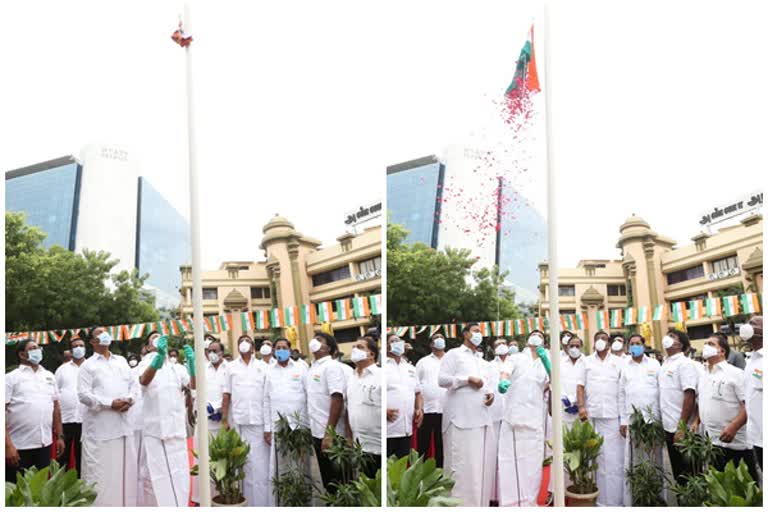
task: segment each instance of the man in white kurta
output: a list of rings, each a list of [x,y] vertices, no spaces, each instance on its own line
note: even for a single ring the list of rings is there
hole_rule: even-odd
[[[87,408],[83,416],[82,460],[82,480],[96,486],[97,497],[92,506],[108,506],[131,507],[137,505],[138,480],[137,455],[134,432],[128,414],[139,392],[138,382],[132,378],[131,370],[124,358],[109,351],[112,339],[103,327],[91,329],[89,340],[95,353],[82,364],[78,377],[78,398]]]
[[[489,498],[491,502],[498,502],[499,498],[498,462],[499,440],[500,430],[503,413],[503,397],[498,397],[489,408],[490,423],[487,431],[489,440],[486,444],[486,474],[484,478],[490,481],[491,490]],[[494,343],[494,351],[495,357],[493,361],[486,361],[482,349],[477,350],[486,368],[489,389],[496,389],[500,380],[501,368],[507,366],[503,361],[510,361],[507,357],[509,349],[504,339],[496,339]]]
[[[763,316],[753,316],[748,323],[741,326],[739,336],[752,347],[744,371],[745,404],[747,415],[747,434],[748,444],[753,446],[756,462],[761,471],[763,470],[762,452],[763,436],[762,425],[763,403]],[[759,485],[762,487],[762,480]]]
[[[544,365],[536,350],[543,342],[543,335],[535,332],[530,335],[527,348],[515,358],[510,368],[502,373],[498,391],[506,393],[499,445],[499,454],[500,506],[536,506],[542,478],[543,464],[545,456],[545,419],[542,408],[549,383],[549,377]]]
[[[243,483],[243,493],[246,499],[247,506],[269,506],[272,500],[271,477],[269,470],[271,431],[270,413],[265,395],[268,366],[255,358],[253,340],[248,336],[241,336],[238,347],[241,357],[227,364],[227,372],[223,392],[223,420],[226,424],[230,408],[232,412],[232,428],[236,429],[242,439],[250,445],[250,450],[245,468],[245,479]]]
[[[383,381],[381,369],[375,365],[379,352],[376,341],[364,338],[359,338],[353,347],[351,353],[351,360],[357,366],[347,380],[346,406],[347,416],[351,432],[352,439],[360,443],[363,453],[363,458],[361,472],[370,478],[375,478],[376,472],[381,466],[381,414]]]
[[[423,403],[420,384],[414,367],[403,355],[405,348],[405,342],[392,334],[388,338],[388,345],[387,360],[384,367],[386,376],[387,392],[387,428],[386,453],[388,457],[393,455],[400,459],[410,453],[412,443],[413,425],[416,424],[416,428],[420,428],[423,418]]]
[[[156,347],[154,339],[150,339],[148,351],[139,365],[139,380],[143,396],[142,404],[143,422],[143,450],[140,456],[140,478],[143,484],[142,505],[147,506],[187,507],[189,499],[190,479],[189,473],[190,469],[186,441],[186,412],[183,389],[191,385],[190,378],[182,366],[171,362],[166,353],[167,339],[158,335]]]
[[[632,437],[629,427],[634,408],[642,412],[645,422],[661,421],[660,413],[658,375],[660,371],[660,365],[656,359],[645,355],[645,338],[639,334],[634,334],[629,337],[630,358],[626,361],[622,370],[619,382],[619,397],[620,433],[625,440],[624,467],[624,472],[645,460],[651,460],[657,467],[662,468],[663,460],[662,450],[663,440],[659,442],[652,453],[637,449],[632,442]],[[632,494],[629,479],[625,479],[623,502],[626,507],[632,505]]]
[[[603,447],[597,459],[596,485],[600,491],[597,500],[598,506],[622,506],[624,490],[624,440],[620,434],[619,405],[618,399],[620,371],[624,364],[622,359],[610,353],[608,334],[599,330],[594,336],[596,352],[584,358],[584,367],[583,378],[577,383],[578,387],[579,414],[584,420],[591,421],[596,432],[604,437]]]
[[[75,459],[75,466],[78,476],[81,474],[81,460],[82,419],[85,406],[80,403],[77,394],[77,384],[80,367],[85,361],[85,346],[83,340],[79,338],[75,338],[70,341],[73,356],[72,360],[61,365],[55,372],[55,378],[60,394],[61,412],[65,445],[65,450],[61,461],[62,465],[67,466],[69,462],[71,452],[74,451]]]
[[[434,455],[437,467],[443,468],[443,453],[442,422],[443,402],[446,390],[438,385],[438,374],[441,361],[445,354],[445,340],[442,334],[433,334],[430,343],[431,353],[420,359],[415,366],[417,376],[422,392],[424,413],[422,423],[417,432],[417,449],[420,454],[426,456],[433,441],[435,450]]]
[[[443,409],[444,469],[456,482],[451,495],[462,500],[461,506],[471,507],[489,506],[492,482],[483,478],[485,467],[487,463],[485,445],[488,440],[487,430],[491,422],[488,410],[494,400],[494,393],[484,377],[486,371],[483,362],[475,356],[476,348],[483,342],[478,323],[469,323],[462,330],[463,344],[447,352],[441,363],[438,378],[438,385],[447,389]]]

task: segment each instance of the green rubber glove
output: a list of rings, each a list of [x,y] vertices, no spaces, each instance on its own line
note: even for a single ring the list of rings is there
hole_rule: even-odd
[[[499,382],[498,387],[498,389],[501,394],[505,394],[508,390],[511,384],[511,382],[507,379],[503,379]]]
[[[164,358],[167,354],[167,345],[168,341],[167,336],[160,336],[162,337],[158,338],[157,353],[162,355]]]
[[[150,367],[156,370],[158,370],[162,367],[165,360],[165,355],[160,353],[159,350],[158,351],[155,355],[150,365]]]
[[[548,375],[552,374],[551,373],[551,363],[548,355],[546,351],[543,346],[539,346],[536,348],[536,352],[541,359],[545,369]]]
[[[183,351],[185,355],[185,360],[188,372],[191,377],[195,377],[195,353],[192,347],[188,345],[183,346]]]

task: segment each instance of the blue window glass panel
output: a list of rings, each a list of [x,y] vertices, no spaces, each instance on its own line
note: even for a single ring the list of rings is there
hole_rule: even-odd
[[[28,224],[39,228],[47,234],[44,245],[47,249],[56,244],[72,251],[75,235],[73,231],[73,214],[78,194],[78,163],[71,163],[64,165],[12,178],[6,180],[6,210],[13,212],[24,212]]]
[[[139,212],[137,264],[141,274],[149,273],[147,284],[158,290],[158,306],[172,299],[177,303],[180,299],[179,289],[181,285],[181,279],[179,267],[191,261],[191,245],[188,221],[145,179],[141,177],[139,193]]]
[[[387,175],[387,206],[390,222],[403,225],[410,232],[404,243],[420,242],[436,248],[437,235],[436,202],[439,190],[438,186],[440,178],[440,164],[436,162]]]

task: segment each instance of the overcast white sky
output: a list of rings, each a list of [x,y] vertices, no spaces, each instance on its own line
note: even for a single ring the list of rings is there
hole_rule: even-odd
[[[225,259],[260,259],[261,227],[276,211],[292,220],[300,231],[329,243],[344,231],[343,214],[361,203],[384,196],[384,166],[436,152],[488,129],[489,105],[506,87],[531,20],[540,14],[539,3],[412,1],[393,0],[372,5],[364,2],[191,2],[202,204],[203,265],[210,269]],[[573,265],[581,258],[617,257],[618,225],[633,212],[644,217],[655,230],[685,243],[697,232],[700,212],[762,186],[758,181],[767,168],[768,73],[764,64],[768,35],[758,2],[644,2],[557,2],[552,9],[553,95],[561,265]],[[0,88],[0,167],[7,170],[74,152],[93,140],[126,145],[139,155],[143,173],[185,212],[188,199],[182,51],[169,40],[182,2],[29,2],[4,3],[0,10],[0,37],[5,75]]]

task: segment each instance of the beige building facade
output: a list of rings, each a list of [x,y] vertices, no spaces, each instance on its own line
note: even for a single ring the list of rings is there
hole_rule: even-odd
[[[381,226],[370,227],[358,234],[346,233],[338,237],[335,244],[323,248],[320,241],[299,233],[288,219],[276,215],[264,226],[260,248],[265,252],[263,261],[224,261],[217,270],[203,271],[203,312],[205,316],[233,314],[231,330],[220,334],[230,353],[236,354],[235,341],[244,333],[239,314],[243,312],[280,308],[381,294]],[[374,317],[364,317],[332,322],[331,326],[343,352],[348,355],[353,341],[379,321]],[[181,313],[185,317],[193,314],[191,295],[192,279],[190,266],[182,266]],[[308,354],[308,341],[321,325],[297,325],[297,345],[302,354]],[[245,331],[255,338],[270,338],[276,334],[274,329]],[[281,329],[281,335],[285,335],[287,329]]]
[[[621,226],[616,247],[621,251],[622,258],[618,260],[582,260],[573,268],[561,268],[558,275],[560,314],[586,313],[587,330],[579,332],[590,349],[592,336],[596,331],[596,315],[599,310],[647,306],[650,314],[657,304],[666,304],[670,311],[672,303],[753,292],[761,293],[763,284],[763,220],[761,215],[753,214],[740,220],[737,224],[725,227],[713,234],[701,233],[691,239],[691,244],[680,246],[673,240],[655,232],[645,220],[632,214]],[[720,315],[686,322],[685,327],[695,348],[700,349],[705,339],[723,326],[724,320]],[[545,262],[539,265],[540,278],[539,289],[540,298],[539,307],[542,314],[548,314],[548,296],[549,268]],[[657,348],[671,321],[650,321],[650,344]],[[612,330],[625,333],[626,328]]]

